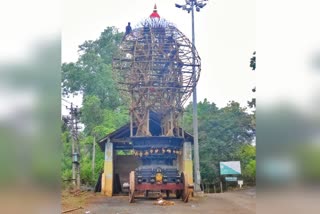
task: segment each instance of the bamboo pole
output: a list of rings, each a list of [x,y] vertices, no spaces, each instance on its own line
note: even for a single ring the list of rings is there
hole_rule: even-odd
[[[75,208],[64,211],[62,211],[62,213],[66,213],[71,212],[76,210],[83,209],[83,207],[77,207],[79,208]]]

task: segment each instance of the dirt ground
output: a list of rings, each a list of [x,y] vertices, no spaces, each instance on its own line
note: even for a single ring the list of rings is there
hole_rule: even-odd
[[[169,200],[174,202],[174,205],[166,206],[153,205],[157,198],[146,199],[142,197],[135,200],[135,203],[128,203],[128,196],[116,196],[108,198],[99,194],[94,195],[93,193],[84,193],[74,197],[67,197],[69,196],[62,197],[62,205],[63,211],[81,206],[83,209],[67,213],[78,213],[103,214],[107,213],[114,214],[130,214],[153,213],[157,214],[172,213],[180,214],[203,213],[226,214],[251,214],[256,213],[256,193],[255,188],[249,188],[230,192],[211,194],[206,194],[202,197],[194,197],[190,199],[189,203],[185,203],[178,199],[177,199],[172,195]]]

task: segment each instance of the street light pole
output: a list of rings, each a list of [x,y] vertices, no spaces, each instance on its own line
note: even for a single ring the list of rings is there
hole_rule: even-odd
[[[195,167],[194,165],[195,182],[194,191],[197,192],[201,191],[200,184],[201,179],[200,174],[199,154],[198,135],[198,124],[197,103],[197,90],[196,85],[193,90],[193,125],[194,145],[194,161]],[[191,4],[192,11],[191,9],[192,23],[192,44],[193,64],[193,68],[192,66],[193,71],[193,75],[194,81],[196,81],[195,66],[195,36],[194,15],[194,1],[191,1],[192,6]]]
[[[199,192],[201,191],[200,184],[201,179],[200,174],[199,151],[198,136],[198,124],[197,103],[197,92],[196,85],[193,89],[193,126],[194,148],[194,169],[195,181],[194,190],[195,192]],[[196,7],[197,12],[207,4],[202,2],[207,1],[209,0],[196,1],[198,0],[186,0],[186,5],[182,5],[176,4],[174,5],[178,8],[182,8],[183,10],[187,10],[188,14],[189,13],[191,9],[192,29],[192,46],[193,64],[192,68],[193,72],[193,79],[195,83],[196,81],[195,66],[195,36],[194,15],[194,7]]]

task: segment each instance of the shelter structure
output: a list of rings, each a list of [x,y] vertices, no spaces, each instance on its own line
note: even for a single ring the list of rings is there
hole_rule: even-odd
[[[101,182],[101,192],[103,195],[110,196],[120,193],[124,183],[129,183],[129,172],[139,167],[142,163],[143,159],[148,159],[146,152],[150,153],[151,147],[147,150],[144,146],[143,149],[135,149],[130,136],[130,122],[115,131],[107,135],[99,141],[99,146],[101,150],[105,152],[104,169]],[[179,171],[184,171],[191,175],[193,171],[192,154],[192,150],[193,136],[183,130],[184,137],[180,146],[175,147],[176,158],[173,159],[173,165],[177,166]],[[166,141],[169,139],[159,136],[155,138],[158,144],[152,148],[154,151],[158,149],[160,156],[170,156],[167,151],[170,148],[160,142],[164,140]],[[156,114],[151,113],[150,127],[153,133],[159,132],[160,128],[159,120],[156,119]],[[189,175],[189,183],[193,183],[193,177]],[[145,141],[146,144],[152,145],[150,141]],[[135,135],[137,130],[136,126],[133,131]],[[167,152],[162,153],[163,149]],[[173,137],[168,140],[174,140]]]
[[[109,134],[99,141],[99,146],[105,153],[104,172],[102,176],[102,193],[109,196],[115,193],[116,187],[129,181],[129,172],[142,165],[149,165],[163,163],[177,168],[179,172],[188,173],[188,183],[193,184],[192,146],[193,137],[181,128],[183,105],[190,96],[199,78],[201,67],[201,61],[195,49],[193,53],[192,44],[188,38],[171,23],[161,18],[155,5],[152,14],[124,38],[113,58],[113,70],[119,77],[119,87],[131,98],[129,111],[130,117],[130,123]],[[131,151],[130,155],[120,155],[119,151]]]

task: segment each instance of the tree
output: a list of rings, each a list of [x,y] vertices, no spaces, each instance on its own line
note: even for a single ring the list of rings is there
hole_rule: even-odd
[[[63,95],[66,96],[83,93],[83,105],[81,109],[81,121],[85,127],[84,131],[80,133],[79,142],[80,140],[80,148],[81,182],[92,185],[102,169],[104,160],[102,151],[96,151],[95,165],[95,172],[96,176],[92,176],[92,153],[94,136],[99,139],[123,125],[128,121],[127,105],[126,98],[120,94],[117,85],[120,76],[112,72],[112,56],[117,49],[124,34],[120,32],[114,27],[107,27],[101,34],[98,39],[85,41],[83,44],[79,45],[79,57],[76,63],[62,63],[62,81],[61,86]],[[64,136],[62,140],[64,151],[62,162],[62,176],[64,180],[70,176],[71,168],[71,152],[70,143],[67,143],[65,135],[67,130],[62,130]]]
[[[254,51],[253,54],[252,58],[250,60],[250,67],[251,67],[254,72],[256,68],[256,55],[255,57],[256,51]],[[256,107],[256,98],[252,98],[252,100],[250,101],[248,101],[248,106],[251,108]],[[255,86],[252,90],[252,92],[254,92],[255,94],[256,90],[256,88]]]
[[[118,79],[117,75],[112,73],[112,57],[118,46],[120,44],[123,33],[119,33],[117,29],[113,27],[108,27],[101,33],[100,38],[94,41],[90,40],[85,42],[79,46],[79,60],[75,63],[62,63],[62,85],[63,93],[66,95],[82,92],[84,96],[97,96],[100,100],[102,108],[109,108],[114,109],[120,105],[122,100],[116,86],[117,80]]]
[[[210,182],[219,181],[219,161],[227,161],[234,160],[235,156],[233,154],[237,151],[244,145],[250,144],[254,138],[255,134],[255,128],[252,122],[252,115],[246,112],[246,108],[242,108],[239,103],[233,101],[228,103],[227,107],[219,108],[213,103],[209,103],[206,99],[203,102],[199,102],[198,107],[199,140],[200,166],[201,176],[204,181]],[[184,128],[191,133],[192,129],[192,104],[190,103],[186,108],[184,116]]]
[[[233,154],[234,156],[234,158],[240,161],[241,165],[242,176],[246,181],[255,182],[256,178],[256,148],[255,146],[250,144],[247,144],[242,146]]]
[[[253,54],[252,58],[250,60],[250,66],[252,69],[253,70],[257,69],[256,68],[256,55],[255,57],[256,51],[254,51]]]
[[[72,179],[72,164],[71,145],[71,136],[69,131],[67,127],[66,126],[64,121],[62,121],[61,130],[62,128],[61,139],[62,149],[61,168],[61,175],[62,181],[67,181]]]
[[[81,122],[85,124],[85,133],[90,134],[93,130],[95,126],[102,124],[104,118],[103,117],[103,109],[101,108],[101,104],[100,99],[96,96],[88,96],[90,95],[86,96],[83,102],[83,106],[81,109],[82,114],[81,118]]]

